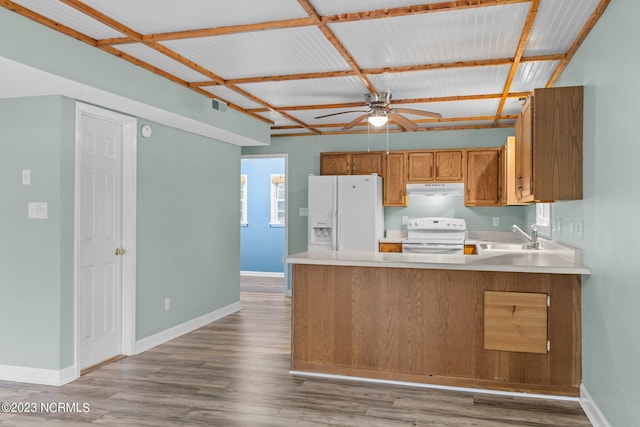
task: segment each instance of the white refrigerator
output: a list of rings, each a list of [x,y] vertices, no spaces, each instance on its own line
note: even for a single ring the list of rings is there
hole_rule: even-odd
[[[384,214],[382,198],[382,178],[377,175],[309,176],[308,181],[308,251],[357,251],[378,252],[378,241],[384,236]]]

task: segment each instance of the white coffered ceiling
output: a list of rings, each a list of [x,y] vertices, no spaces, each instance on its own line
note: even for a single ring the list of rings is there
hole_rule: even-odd
[[[552,85],[604,11],[610,0],[473,0],[444,2],[419,0],[182,0],[0,0],[0,5],[156,73],[206,96],[224,101],[231,107],[271,123],[273,136],[346,133],[341,128],[361,114],[356,112],[315,119],[321,115],[366,108],[363,97],[365,93],[392,92],[391,106],[439,112],[442,119],[405,115],[419,126],[416,132],[434,129],[466,129],[513,126],[520,104],[519,99],[537,88]],[[365,121],[347,132],[372,132]],[[391,120],[389,131],[403,130]]]

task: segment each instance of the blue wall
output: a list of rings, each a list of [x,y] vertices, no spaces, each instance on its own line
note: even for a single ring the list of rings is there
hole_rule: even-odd
[[[285,174],[285,160],[281,158],[243,158],[241,162],[241,174],[247,175],[247,200],[248,224],[241,227],[241,256],[240,265],[241,271],[284,273],[284,265],[282,259],[284,255],[285,230],[283,226],[270,226],[271,214],[270,200],[271,194],[271,174]]]

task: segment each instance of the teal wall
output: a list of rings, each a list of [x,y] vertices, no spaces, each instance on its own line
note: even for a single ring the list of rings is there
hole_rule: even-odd
[[[640,3],[635,0],[617,0],[610,3],[605,13],[577,53],[559,80],[556,86],[585,85],[584,142],[584,201],[556,203],[553,208],[554,221],[562,220],[562,233],[556,233],[556,238],[583,248],[585,261],[592,269],[592,274],[583,278],[582,299],[583,333],[583,383],[613,427],[637,425],[640,419],[640,370],[637,363],[640,358],[640,311],[637,307],[640,300],[640,288],[637,276],[640,207],[637,172],[640,150],[638,139],[638,125],[640,90],[638,43],[640,32],[637,19],[640,14]],[[584,239],[569,234],[568,222],[584,221]]]
[[[309,174],[319,174],[319,152],[346,151],[387,150],[387,134],[363,135],[344,135],[273,138],[270,146],[260,147],[242,147],[242,154],[263,154],[288,153],[289,162],[288,189],[289,193],[288,208],[288,250],[289,254],[306,251],[307,247],[307,218],[299,216],[299,209],[307,206],[307,178]],[[414,217],[440,215],[461,217],[468,221],[468,228],[475,231],[480,230],[505,231],[515,222],[523,227],[529,207],[486,208],[481,207],[471,208],[465,207],[461,196],[446,196],[442,197],[411,197],[407,208],[385,208],[385,229],[402,229],[402,216]],[[498,147],[502,145],[507,137],[514,134],[513,128],[483,130],[389,133],[389,150],[444,148]],[[493,216],[500,216],[500,227],[492,227]]]
[[[139,138],[138,153],[137,292],[137,327],[136,336],[138,340],[238,301],[240,281],[239,187],[228,183],[236,183],[240,174],[240,147],[214,141],[155,123],[149,123],[154,131],[150,138]],[[164,297],[171,297],[171,310],[164,311]]]
[[[0,221],[0,323],[4,332],[0,336],[0,365],[11,365],[53,369],[70,366],[74,348],[67,345],[73,340],[73,310],[69,311],[73,304],[73,203],[73,170],[68,167],[73,165],[73,126],[64,125],[63,117],[73,117],[73,104],[59,97],[44,97],[9,100],[0,100],[0,194],[1,198]],[[27,202],[48,202],[48,220],[27,219]],[[32,185],[22,185],[20,172],[24,169],[32,169]]]
[[[57,96],[0,100],[0,194],[3,198],[0,219],[0,324],[4,325],[0,341],[0,365],[6,365],[58,370],[72,365],[74,350],[74,307],[73,254],[75,101]],[[138,186],[136,339],[139,340],[239,301],[239,271],[238,188],[227,183],[236,182],[240,171],[240,148],[153,123],[139,121],[151,125],[154,132],[152,138],[138,138]],[[49,216],[47,220],[26,219],[28,201],[47,201]],[[27,186],[21,184],[21,169],[32,169],[32,184]],[[171,310],[164,311],[165,297],[171,297]]]
[[[5,326],[0,337],[0,364],[57,370],[73,364],[74,327],[73,241],[75,101],[59,96],[0,100],[0,323]],[[139,139],[138,158],[138,247],[136,339],[140,339],[239,301],[239,265],[238,188],[227,184],[238,180],[241,148],[151,122],[154,132],[150,139]],[[269,128],[267,124],[230,109],[224,114],[213,111],[208,99],[113,56],[0,8],[0,29],[13,37],[0,37],[0,56],[73,80],[257,140],[268,142]],[[27,201],[48,201],[49,220],[26,220]],[[21,169],[32,169],[32,186],[21,186]],[[164,311],[165,297],[171,297],[171,310]]]

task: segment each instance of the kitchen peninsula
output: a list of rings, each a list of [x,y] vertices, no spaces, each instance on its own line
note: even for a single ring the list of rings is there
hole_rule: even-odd
[[[570,396],[578,396],[581,379],[581,318],[580,297],[581,275],[591,273],[572,252],[551,244],[535,251],[482,251],[477,255],[437,255],[367,252],[307,252],[286,256],[286,262],[293,264],[292,371],[450,386]]]

